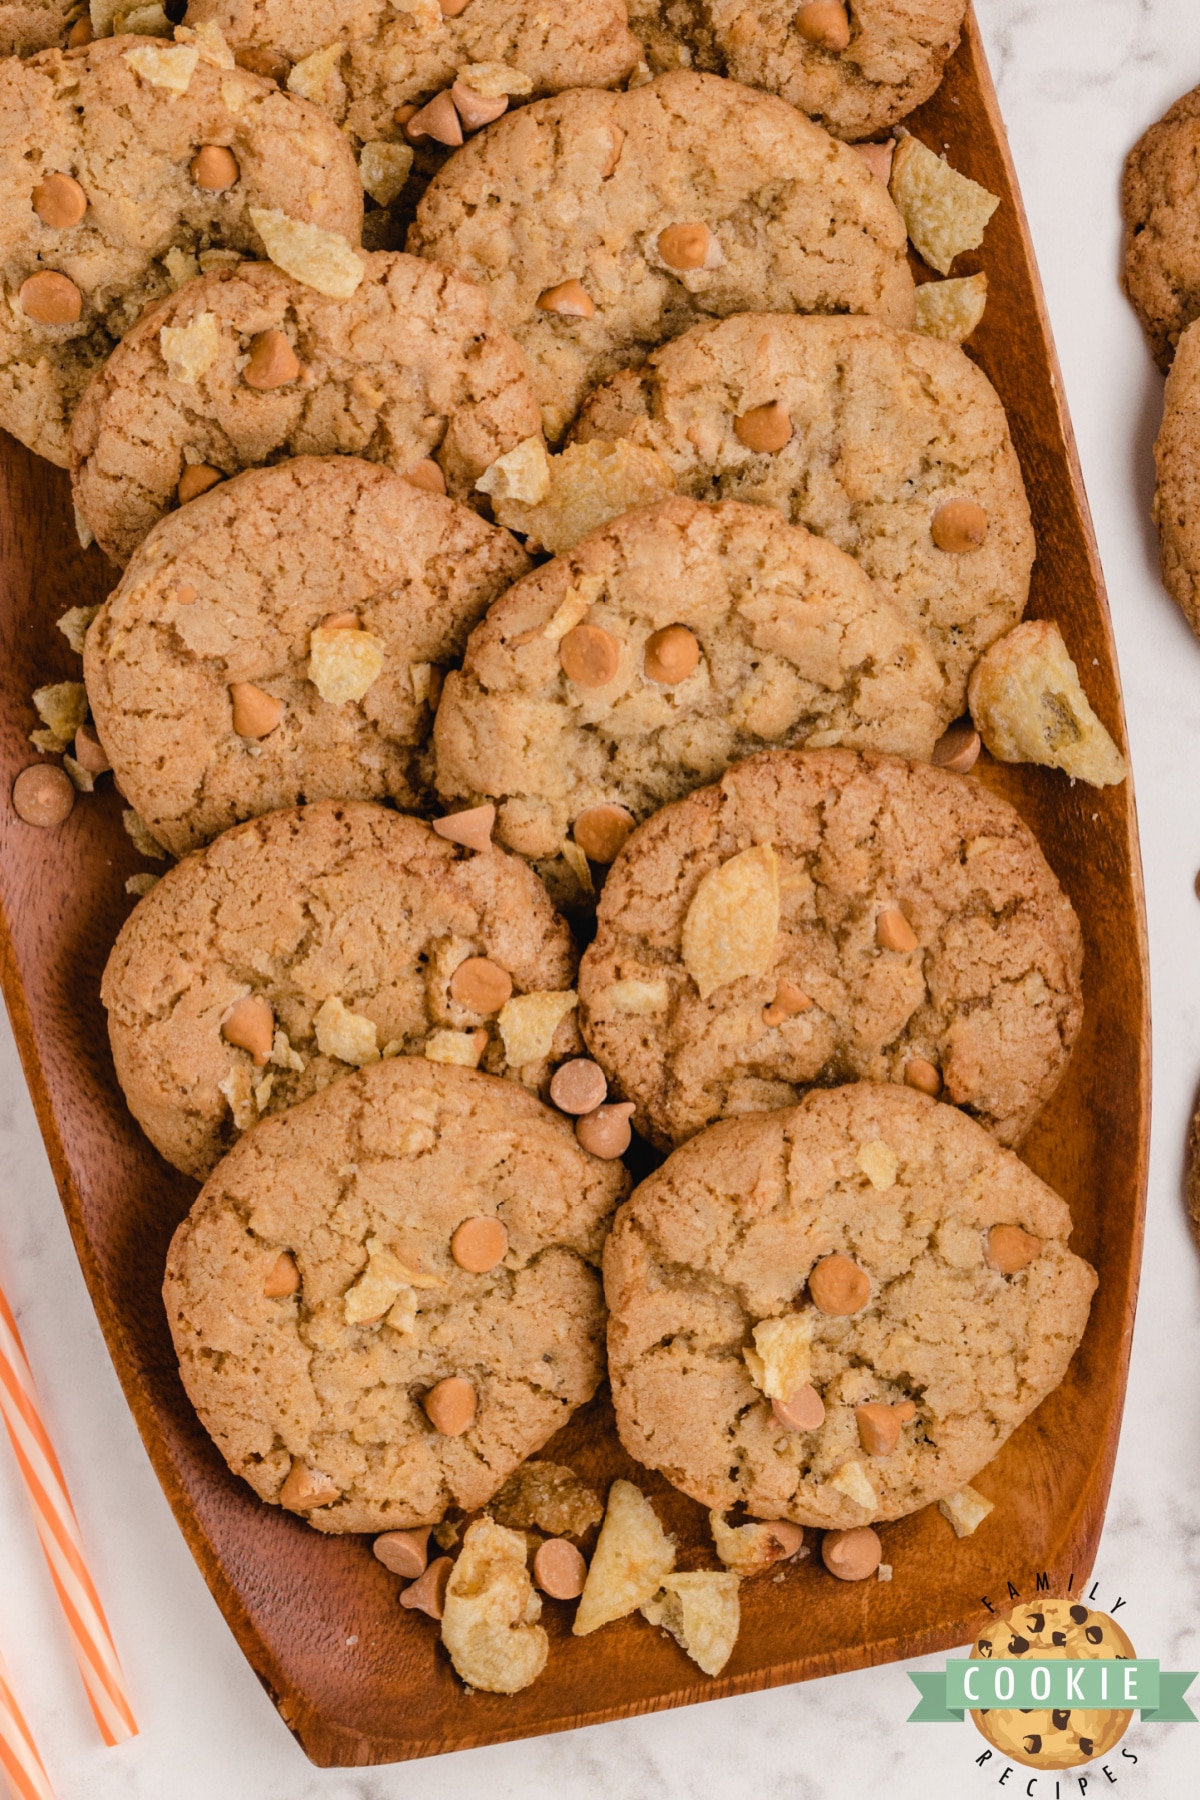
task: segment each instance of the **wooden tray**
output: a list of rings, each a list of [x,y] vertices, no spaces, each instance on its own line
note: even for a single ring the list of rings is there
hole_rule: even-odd
[[[31,760],[32,688],[81,673],[53,622],[67,606],[103,598],[112,578],[98,552],[78,550],[65,476],[0,440],[0,666],[4,672],[0,702],[0,953],[4,990],[45,1141],[100,1323],[153,1464],[193,1553],[250,1663],[310,1758],[327,1767],[379,1763],[548,1732],[922,1654],[966,1642],[981,1615],[979,1595],[1033,1588],[1035,1571],[1077,1588],[1090,1569],[1101,1529],[1121,1416],[1142,1232],[1149,1116],[1149,1031],[1143,907],[1132,784],[1099,792],[1038,768],[981,767],[982,779],[1011,798],[1032,825],[1081,917],[1086,941],[1086,1026],[1064,1085],[1023,1149],[1028,1162],[1071,1202],[1077,1248],[1101,1273],[1089,1330],[1065,1380],[979,1479],[997,1509],[975,1536],[960,1543],[934,1508],[883,1530],[892,1584],[839,1585],[809,1560],[744,1588],[741,1639],[720,1681],[706,1679],[675,1645],[634,1616],[586,1640],[571,1639],[562,1608],[547,1605],[552,1654],[540,1681],[515,1698],[463,1693],[428,1621],[398,1609],[395,1584],[360,1539],[330,1540],[258,1500],[227,1470],[184,1399],[159,1294],[167,1242],[196,1188],[160,1161],[128,1117],[112,1071],[97,988],[108,949],[130,906],[123,880],[142,864],[120,826],[120,802],[108,783],[53,834],[28,829],[10,811],[11,780]],[[939,93],[909,124],[1002,199],[981,255],[955,273],[986,267],[991,285],[987,315],[970,348],[1005,402],[1031,497],[1039,547],[1030,614],[1057,618],[1099,713],[1119,737],[1122,706],[1102,579],[1030,244],[977,27],[972,17]],[[647,1488],[683,1547],[682,1566],[713,1564],[703,1510],[622,1456],[603,1393],[548,1448],[598,1483],[631,1473]]]

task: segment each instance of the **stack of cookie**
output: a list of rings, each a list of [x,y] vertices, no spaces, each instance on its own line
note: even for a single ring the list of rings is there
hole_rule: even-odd
[[[86,681],[40,691],[46,753],[17,809],[57,817],[48,779],[112,771],[139,842],[177,866],[146,878],[103,977],[114,1060],[133,1114],[164,1157],[205,1184],[171,1248],[164,1293],[187,1392],[230,1465],[261,1496],[331,1533],[370,1533],[470,1685],[511,1692],[537,1677],[548,1653],[535,1589],[578,1605],[579,1636],[639,1608],[715,1675],[734,1649],[739,1581],[795,1554],[813,1526],[832,1574],[858,1580],[885,1566],[873,1526],[938,1500],[963,1534],[991,1508],[968,1484],[1062,1376],[1085,1325],[1095,1274],[1068,1250],[1069,1211],[1013,1154],[1061,1078],[1082,1022],[1080,925],[1029,829],[970,774],[981,748],[1104,784],[1125,774],[1054,625],[1023,621],[1035,548],[1022,476],[999,397],[962,347],[986,305],[985,275],[952,276],[997,203],[913,136],[880,138],[934,88],[965,5],[722,4],[447,0],[368,6],[324,44],[307,6],[194,0],[178,30],[154,7],[57,11],[75,46],[0,63],[13,203],[0,236],[14,302],[0,336],[0,421],[70,471],[81,528],[125,571],[97,617],[70,618]],[[564,1467],[530,1460],[608,1375],[624,1448],[707,1508],[720,1569],[684,1572],[647,1496],[617,1481],[604,1508]],[[666,1158],[627,1201],[631,1134]]]

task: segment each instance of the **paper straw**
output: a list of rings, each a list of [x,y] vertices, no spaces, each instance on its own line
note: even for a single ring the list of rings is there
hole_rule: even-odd
[[[5,1665],[0,1656],[0,1764],[15,1800],[54,1800],[53,1790],[32,1736],[10,1686]]]
[[[104,1743],[110,1747],[137,1735],[138,1727],[132,1713],[123,1675],[106,1619],[86,1562],[79,1527],[60,1466],[39,1411],[32,1376],[11,1310],[0,1289],[0,1407],[31,1504],[41,1545],[65,1616],[79,1670]]]

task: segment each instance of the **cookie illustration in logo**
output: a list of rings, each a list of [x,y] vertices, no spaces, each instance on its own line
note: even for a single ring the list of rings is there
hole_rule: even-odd
[[[1134,1648],[1122,1629],[1104,1613],[1093,1611],[1081,1603],[1050,1598],[1019,1607],[987,1628],[972,1647],[972,1659],[1067,1660],[1119,1660],[1135,1658]],[[1133,1712],[1075,1708],[1070,1710],[980,1709],[969,1714],[983,1736],[1006,1757],[1035,1769],[1056,1770],[1078,1767],[1107,1753],[1122,1739],[1133,1717]]]

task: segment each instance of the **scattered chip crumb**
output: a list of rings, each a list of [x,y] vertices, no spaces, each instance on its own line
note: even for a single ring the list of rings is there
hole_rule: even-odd
[[[189,323],[178,327],[164,326],[159,333],[161,352],[172,379],[192,384],[211,369],[220,354],[221,334],[217,318],[212,312],[204,311]]]
[[[971,674],[968,691],[971,715],[990,754],[1003,762],[1031,762],[1054,767],[1098,787],[1121,783],[1128,772],[1125,759],[1094,712],[1080,684],[1078,673],[1057,625],[1040,619],[1024,622],[989,648]]]
[[[753,1327],[755,1349],[744,1348],[742,1354],[753,1382],[768,1398],[786,1401],[811,1378],[812,1312],[805,1311],[763,1321]]]
[[[82,766],[70,753],[64,752],[62,758],[63,765],[77,791],[84,793],[92,793],[95,788],[95,776]]]
[[[247,260],[240,251],[222,248],[199,251],[197,259],[202,273],[206,273]]]
[[[75,529],[80,547],[86,551],[95,541],[93,532],[78,507],[73,507]]]
[[[487,1031],[460,1031],[445,1029],[432,1033],[425,1043],[424,1058],[435,1063],[477,1068],[487,1041]]]
[[[346,52],[348,46],[338,40],[298,61],[291,68],[286,83],[288,90],[321,106],[333,107],[343,94],[344,85],[337,73],[339,64]]]
[[[255,1104],[259,1117],[264,1113],[269,1103],[276,1077],[274,1072],[266,1072],[254,1087],[253,1092]]]
[[[495,519],[503,526],[526,537],[528,548],[541,547],[553,555],[567,551],[587,535],[631,508],[662,500],[675,492],[674,480],[667,465],[656,452],[623,439],[613,443],[597,440],[567,446],[561,455],[545,459],[545,490],[536,498],[498,493],[483,487],[492,470],[476,485],[492,494]]]
[[[779,862],[772,846],[766,843],[740,852],[702,877],[682,926],[681,960],[698,987],[702,999],[740,977],[765,974],[774,961],[780,914]]]
[[[986,309],[988,285],[987,274],[980,273],[966,278],[923,283],[916,290],[916,328],[919,333],[961,344],[968,339],[982,320]]]
[[[879,1563],[877,1570],[877,1580],[883,1582],[890,1582],[893,1577],[893,1566],[885,1563]]]
[[[171,282],[172,288],[176,290],[200,273],[199,263],[195,257],[176,246],[172,246],[165,254],[162,259]]]
[[[895,1185],[900,1161],[896,1151],[882,1139],[870,1141],[859,1148],[856,1159],[858,1168],[866,1174],[873,1188],[879,1191],[886,1191]]]
[[[169,854],[157,841],[134,809],[127,808],[122,811],[123,827],[139,853],[155,860],[166,861],[170,860]]]
[[[735,1645],[740,1625],[739,1575],[728,1571],[706,1571],[667,1576],[659,1593],[641,1607],[642,1614],[651,1624],[665,1629],[705,1673],[715,1677],[725,1667]]]
[[[485,1517],[470,1524],[447,1585],[441,1629],[442,1641],[460,1678],[474,1689],[511,1695],[530,1685],[544,1669],[548,1654],[548,1635],[538,1623],[542,1603],[532,1584],[526,1566],[527,1548],[525,1538]]]
[[[337,705],[360,701],[379,677],[384,667],[384,643],[374,634],[362,630],[317,627],[310,634],[309,678],[326,703]]]
[[[444,1520],[433,1530],[433,1537],[440,1549],[447,1552],[454,1548],[459,1542],[461,1534],[459,1521]]]
[[[670,1001],[670,984],[664,979],[646,980],[627,976],[611,984],[605,991],[605,998],[614,1012],[637,1016],[655,1016],[665,1011]]]
[[[829,1479],[829,1485],[852,1501],[867,1513],[873,1515],[878,1506],[878,1496],[861,1462],[857,1460],[851,1460],[840,1466]]]
[[[645,61],[639,61],[635,66],[627,81],[627,90],[631,90],[650,83],[654,78],[651,70]]]
[[[86,721],[88,709],[86,690],[82,683],[66,681],[40,687],[33,692],[32,701],[38,716],[62,746],[72,743],[79,728]]]
[[[542,1061],[550,1055],[555,1033],[560,1023],[578,1005],[575,991],[547,991],[512,996],[500,1010],[497,1021],[509,1066],[517,1070],[529,1064]]]
[[[411,172],[414,159],[414,150],[410,145],[378,140],[364,144],[360,153],[359,168],[364,189],[381,207],[389,206],[401,193]]]
[[[379,1060],[376,1026],[373,1021],[346,1008],[340,997],[330,996],[323,1002],[314,1019],[314,1030],[320,1053],[360,1067]]]
[[[269,259],[291,276],[326,296],[342,299],[349,298],[360,286],[364,273],[364,262],[342,236],[313,225],[293,219],[278,209],[266,209],[250,206],[249,211],[251,221],[261,237]]]
[[[460,66],[457,70],[457,80],[487,98],[524,97],[532,93],[533,83],[528,75],[506,63],[493,61]]]
[[[721,1512],[712,1510],[709,1514],[709,1523],[718,1557],[725,1566],[744,1578],[752,1578],[789,1556],[786,1548],[774,1534],[770,1523],[754,1520],[740,1526],[730,1526]],[[806,1553],[803,1545],[793,1555],[802,1556]]]
[[[171,37],[173,28],[163,6],[155,0],[153,4],[142,5],[118,14],[114,20],[114,24],[122,35]]]
[[[475,488],[491,497],[495,505],[509,501],[534,507],[547,498],[551,490],[551,476],[549,459],[541,438],[528,438],[494,461],[477,480]]]
[[[956,255],[981,246],[986,226],[1000,202],[996,195],[957,171],[914,136],[906,134],[900,141],[895,154],[889,187],[893,199],[904,220],[911,243],[925,262],[943,275],[948,274]]]
[[[240,1131],[246,1131],[255,1122],[257,1115],[253,1102],[253,1077],[248,1064],[238,1063],[231,1067],[225,1078],[218,1085],[218,1089],[229,1103],[235,1126]]]
[[[511,1475],[489,1506],[498,1522],[516,1530],[538,1529],[553,1537],[580,1537],[603,1518],[604,1508],[596,1492],[579,1477],[571,1467],[548,1461],[531,1460],[522,1465]]]
[[[585,577],[578,587],[571,587],[542,632],[542,637],[553,642],[559,642],[584,619],[605,585],[602,577]]]
[[[276,1066],[302,1073],[306,1066],[306,1058],[294,1049],[287,1033],[283,1028],[277,1026],[275,1030],[271,1055],[271,1060]]]
[[[633,1483],[617,1479],[609,1490],[606,1512],[573,1624],[574,1635],[585,1635],[614,1620],[626,1616],[652,1599],[674,1567],[675,1551],[674,1541],[663,1529],[649,1500]]]
[[[956,1534],[960,1539],[972,1535],[978,1527],[994,1508],[994,1504],[970,1486],[965,1486],[962,1490],[938,1502],[938,1509],[951,1523]]]
[[[124,52],[124,59],[142,81],[180,97],[186,93],[199,58],[199,52],[193,45],[173,44],[168,46],[144,45]]]
[[[220,27],[214,21],[206,21],[194,27],[183,25],[174,28],[174,39],[180,43],[189,43],[195,46],[201,59],[217,67],[232,69],[236,66],[234,55]]]
[[[594,884],[588,859],[578,844],[571,839],[564,839],[560,846],[560,853],[575,877],[582,891],[586,894],[591,894],[594,890]]]
[[[140,898],[148,894],[161,878],[153,873],[146,871],[128,876],[124,884],[124,890],[127,895]]]

